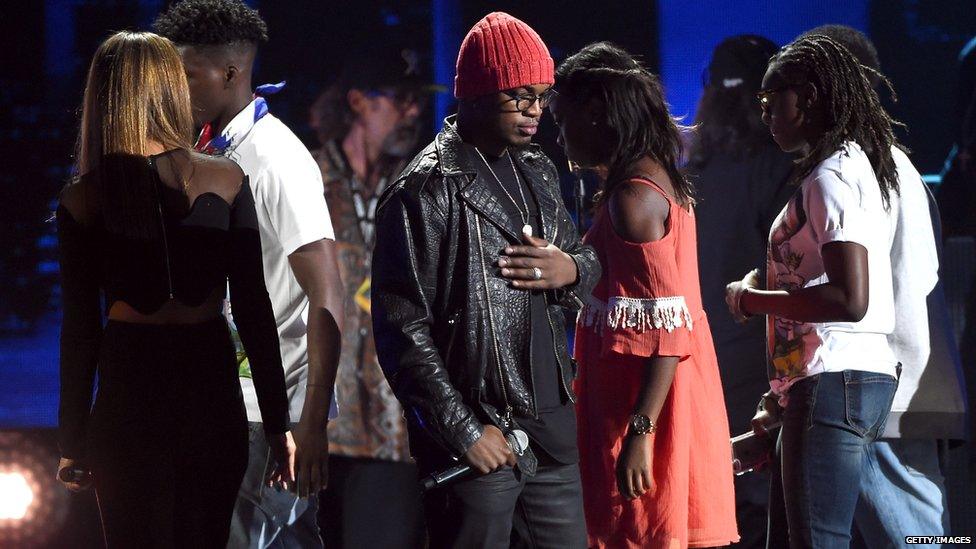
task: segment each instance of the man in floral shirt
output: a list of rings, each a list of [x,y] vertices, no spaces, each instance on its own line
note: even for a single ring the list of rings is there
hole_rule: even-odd
[[[345,290],[345,326],[336,388],[340,415],[329,423],[331,483],[323,493],[320,519],[326,547],[415,547],[422,540],[423,524],[416,469],[411,461],[402,410],[378,364],[373,339],[370,312],[370,263],[374,240],[375,211],[380,195],[394,180],[416,150],[425,89],[417,76],[418,55],[410,50],[392,50],[383,55],[351,59],[341,79],[325,91],[313,107],[310,119],[323,147],[313,153],[322,171],[326,199],[336,232],[341,274]]]

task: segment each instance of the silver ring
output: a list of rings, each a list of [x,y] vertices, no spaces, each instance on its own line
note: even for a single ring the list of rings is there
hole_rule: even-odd
[[[538,280],[542,279],[543,274],[541,269],[537,267],[533,267],[533,276],[534,280]]]

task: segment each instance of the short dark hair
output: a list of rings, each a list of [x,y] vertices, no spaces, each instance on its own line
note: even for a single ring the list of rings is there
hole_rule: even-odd
[[[610,196],[617,185],[623,183],[628,169],[642,157],[649,156],[661,164],[670,177],[677,199],[685,204],[694,202],[694,192],[690,183],[677,167],[682,151],[681,128],[669,112],[660,80],[624,49],[608,42],[591,43],[561,63],[556,71],[555,86],[560,95],[569,97],[575,103],[580,104],[597,97],[606,109],[606,124],[613,133],[613,139],[604,191],[595,197],[598,204]]]
[[[219,46],[240,43],[256,44],[268,41],[267,26],[256,10],[249,7],[240,0],[184,0],[169,8],[157,18],[153,25],[153,30],[178,44],[209,46]]]
[[[876,48],[872,41],[862,32],[852,27],[838,24],[830,24],[817,27],[803,33],[801,37],[818,34],[826,36],[846,47],[854,56],[860,64],[870,69],[866,74],[872,87],[877,88],[881,81],[881,70],[879,56]]]

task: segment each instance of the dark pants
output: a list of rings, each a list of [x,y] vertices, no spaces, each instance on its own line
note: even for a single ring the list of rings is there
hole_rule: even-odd
[[[319,522],[325,547],[332,549],[348,548],[411,549],[424,547],[424,527],[421,494],[416,466],[410,463],[347,457],[332,455],[329,462],[329,485],[320,495]]]
[[[485,548],[557,548],[562,549],[585,548],[587,543],[582,501],[582,491],[578,464],[566,465],[544,460],[540,454],[540,462],[536,476],[529,477],[510,467],[431,491],[425,495],[425,510],[431,549],[452,548],[466,549]]]
[[[223,547],[226,542],[235,498],[247,464],[247,428],[233,347],[223,318],[193,325],[147,325],[109,321],[105,329],[99,359],[99,386],[91,424],[93,452],[92,470],[107,547]]]
[[[858,499],[868,446],[878,438],[887,418],[897,385],[895,378],[888,375],[860,371],[849,370],[812,376],[796,383],[789,389],[789,402],[784,414],[779,443],[781,456],[779,468],[773,467],[770,496],[770,535],[766,546],[778,549],[784,546],[782,522],[785,514],[790,547],[828,549],[849,548],[854,514]]]
[[[762,470],[735,477],[736,520],[740,537],[740,541],[729,546],[735,549],[761,549],[766,547],[768,511],[768,494],[770,482],[768,471]]]

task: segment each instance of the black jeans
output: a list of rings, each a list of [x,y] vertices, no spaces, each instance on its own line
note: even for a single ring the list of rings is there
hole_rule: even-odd
[[[464,549],[487,548],[557,548],[562,549],[585,548],[587,541],[583,511],[581,483],[578,464],[564,465],[545,459],[540,455],[540,462],[536,476],[529,477],[510,467],[434,490],[425,495],[425,510],[431,549],[452,548]]]
[[[890,375],[852,370],[815,375],[795,383],[789,390],[789,402],[784,414],[779,443],[781,458],[778,468],[774,466],[770,495],[770,527],[767,548],[785,548],[782,524],[784,517],[788,528],[789,548],[837,549],[849,547],[855,508],[859,497],[861,478],[868,446],[878,438],[888,416],[897,385],[896,379]]]

